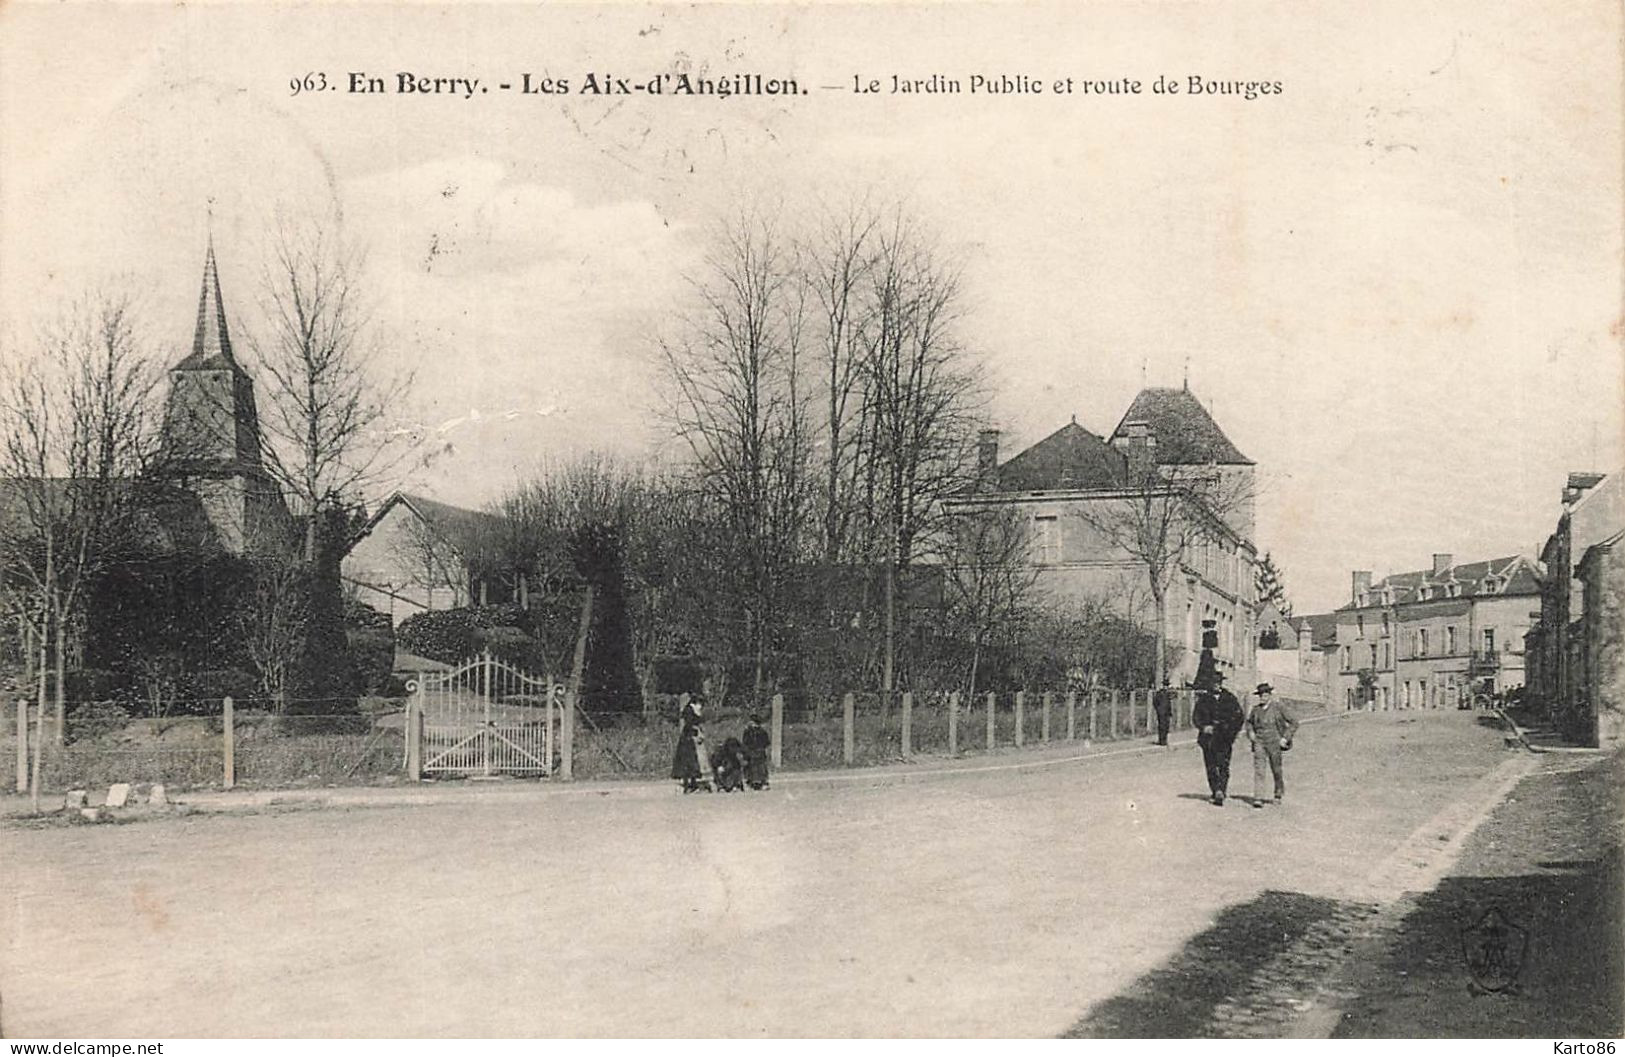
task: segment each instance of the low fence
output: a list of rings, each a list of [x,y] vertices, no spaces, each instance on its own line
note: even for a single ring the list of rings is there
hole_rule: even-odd
[[[323,786],[385,783],[451,775],[424,774],[423,741],[414,754],[412,733],[423,712],[413,701],[376,701],[370,711],[276,717],[263,711],[239,709],[227,698],[218,715],[129,720],[90,735],[59,739],[52,719],[20,702],[6,719],[0,759],[15,759],[17,792],[91,789],[116,782],[161,783],[172,789]],[[1156,734],[1152,690],[1026,691],[964,695],[858,692],[818,700],[791,716],[781,695],[761,710],[770,724],[772,767],[793,770],[874,766],[912,759],[1012,751],[1059,744],[1142,739]],[[678,729],[676,720],[659,716],[593,717],[550,707],[538,738],[547,774],[559,778],[661,777],[669,775]],[[749,708],[707,710],[705,737],[713,750],[729,737],[742,734]],[[1189,730],[1195,695],[1191,690],[1175,690],[1170,730]],[[341,720],[353,730],[305,732],[300,726]],[[1320,710],[1319,701],[1299,701],[1299,709]],[[500,762],[485,773],[506,771]]]
[[[217,714],[111,719],[106,712],[77,725],[71,704],[66,730],[59,730],[53,715],[20,700],[8,710],[0,735],[0,760],[15,761],[15,790],[20,793],[98,788],[117,782],[162,784],[171,789],[230,788],[239,784],[267,788],[402,781],[405,735],[401,706],[391,702],[367,712],[314,710],[281,717],[259,709],[238,709],[229,698],[216,703]],[[332,702],[296,702],[307,708]]]

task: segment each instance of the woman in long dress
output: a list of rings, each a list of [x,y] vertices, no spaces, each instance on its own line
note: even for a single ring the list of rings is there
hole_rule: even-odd
[[[680,716],[681,728],[674,755],[672,777],[681,782],[684,794],[703,788],[710,792],[709,769],[702,728],[703,718],[703,703],[697,698],[693,698],[684,706]]]

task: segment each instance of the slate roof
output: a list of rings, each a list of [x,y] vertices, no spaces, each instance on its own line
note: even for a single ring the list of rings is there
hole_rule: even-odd
[[[465,558],[471,558],[488,546],[492,533],[503,530],[507,524],[506,519],[491,513],[456,506],[414,494],[396,491],[379,509],[369,521],[365,532],[370,531],[394,506],[404,504],[410,509],[442,539],[462,553]]]
[[[1308,622],[1310,626],[1311,644],[1313,648],[1322,648],[1336,645],[1336,612],[1320,614],[1296,615],[1291,618],[1291,623],[1301,632],[1304,622]]]
[[[997,491],[1014,492],[1093,488],[1121,486],[1126,478],[1127,459],[1098,436],[1072,421],[999,466],[993,483]]]
[[[1455,565],[1436,575],[1430,569],[1392,574],[1372,583],[1370,591],[1373,596],[1378,596],[1384,587],[1392,587],[1395,604],[1422,601],[1420,591],[1423,586],[1441,587],[1454,581],[1459,587],[1458,599],[1495,596],[1536,595],[1539,591],[1536,571],[1528,559],[1518,554],[1505,557]],[[1447,600],[1449,596],[1446,590],[1437,590],[1429,601]],[[1497,578],[1493,588],[1486,588],[1484,581],[1491,576]],[[1352,601],[1341,609],[1360,608]]]
[[[1110,444],[1126,435],[1126,428],[1130,422],[1145,422],[1157,441],[1158,463],[1180,465],[1214,463],[1230,465],[1254,465],[1231,442],[1196,396],[1186,388],[1145,388],[1138,394],[1108,439]]]

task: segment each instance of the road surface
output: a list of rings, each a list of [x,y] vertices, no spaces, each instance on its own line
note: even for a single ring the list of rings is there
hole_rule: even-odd
[[[758,795],[513,797],[511,802],[187,817],[111,826],[0,830],[3,1029],[9,1036],[230,1037],[253,1036],[1057,1036],[1172,957],[1230,906],[1279,898],[1363,899],[1372,870],[1509,757],[1499,732],[1455,711],[1359,715],[1306,725],[1287,762],[1288,800],[1282,808],[1210,807],[1197,751],[1189,746],[1036,767],[826,785],[785,783]],[[1250,793],[1251,765],[1240,751],[1231,793]]]

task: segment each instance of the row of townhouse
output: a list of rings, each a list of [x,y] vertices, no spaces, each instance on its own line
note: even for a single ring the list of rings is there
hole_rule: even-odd
[[[1538,565],[1522,555],[1458,564],[1449,553],[1436,553],[1429,569],[1392,574],[1374,582],[1370,571],[1353,572],[1350,601],[1335,612],[1335,645],[1332,655],[1333,700],[1342,700],[1347,707],[1373,707],[1377,709],[1458,707],[1521,687],[1525,681],[1524,637],[1531,624],[1540,589]]]

